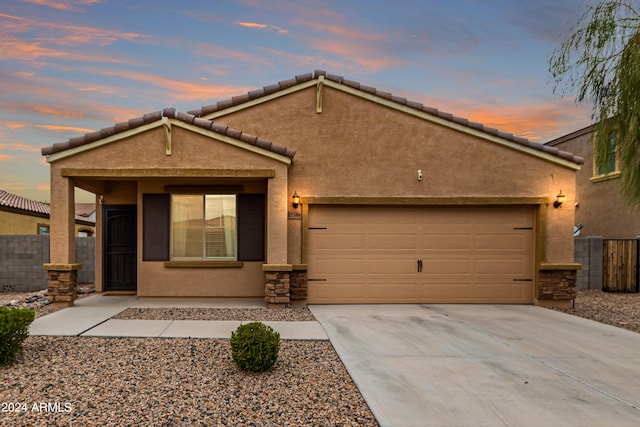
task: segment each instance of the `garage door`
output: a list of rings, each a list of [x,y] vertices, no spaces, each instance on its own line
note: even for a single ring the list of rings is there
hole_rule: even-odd
[[[308,303],[532,303],[534,250],[533,249],[534,223],[533,208],[525,206],[485,207],[417,207],[413,208],[309,206],[308,254]]]

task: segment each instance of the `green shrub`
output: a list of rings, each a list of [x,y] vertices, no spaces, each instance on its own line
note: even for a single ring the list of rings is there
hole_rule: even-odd
[[[243,370],[253,372],[263,372],[272,368],[277,361],[280,343],[280,335],[270,327],[260,322],[255,322],[241,325],[232,333],[230,343],[231,345],[232,357],[237,366]]]
[[[18,352],[22,350],[22,344],[29,334],[29,327],[34,318],[34,311],[27,309],[20,309],[4,307],[0,307],[0,366],[10,365],[13,362]]]

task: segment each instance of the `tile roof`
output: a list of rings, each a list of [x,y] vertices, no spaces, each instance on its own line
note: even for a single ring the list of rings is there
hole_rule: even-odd
[[[215,104],[204,106],[199,109],[188,112],[198,117],[203,116],[262,97],[266,96],[295,85],[316,79],[323,75],[326,79],[388,100],[429,114],[512,142],[550,154],[577,164],[584,164],[584,159],[571,153],[523,138],[485,126],[437,109],[393,95],[389,92],[381,91],[373,87],[363,85],[358,82],[346,79],[341,76],[330,74],[322,70],[316,70],[312,73],[299,75],[287,80],[249,92],[247,94],[220,101]]]
[[[267,96],[299,84],[311,81],[322,76],[327,80],[352,88],[431,115],[526,147],[546,153],[577,164],[585,163],[583,158],[549,145],[542,144],[485,126],[437,109],[393,95],[389,92],[381,91],[373,87],[363,85],[358,82],[346,79],[341,76],[330,74],[322,70],[316,70],[311,73],[299,75],[262,88],[184,113],[176,112],[175,108],[168,108],[120,123],[110,127],[41,149],[42,154],[46,156],[85,144],[159,120],[163,117],[173,118],[194,125],[252,144],[291,158],[295,156],[295,151],[277,145],[241,131],[221,125],[202,117],[209,114],[248,102],[261,97]]]
[[[0,210],[7,210],[15,212],[23,211],[26,215],[30,213],[34,216],[49,218],[51,212],[50,207],[48,204],[31,200],[24,197],[1,190],[0,191]],[[85,223],[88,225],[94,225],[95,223],[87,217],[76,215],[75,219],[79,222]]]
[[[162,120],[163,117],[174,119],[209,130],[276,153],[291,158],[295,157],[295,151],[247,133],[214,122],[188,113],[179,112],[174,108],[170,107],[135,118],[98,131],[86,134],[76,138],[72,138],[65,142],[55,144],[41,149],[42,155],[46,156],[60,152],[86,144],[100,140],[125,131],[134,129],[147,124]]]
[[[50,206],[44,203],[31,200],[15,194],[9,193],[3,190],[0,190],[0,206],[24,211],[33,212],[33,213],[50,215]]]

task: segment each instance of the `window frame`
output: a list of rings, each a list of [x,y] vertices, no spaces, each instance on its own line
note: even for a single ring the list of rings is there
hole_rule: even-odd
[[[170,222],[169,247],[170,249],[169,258],[171,262],[223,262],[238,261],[238,255],[237,202],[237,194],[206,193],[183,194],[181,193],[172,193],[170,196]],[[174,218],[175,214],[174,209],[175,205],[173,200],[177,197],[202,197],[202,210],[201,239],[201,257],[181,256],[175,256],[175,250]],[[225,197],[233,201],[234,222],[233,226],[233,256],[217,256],[207,257],[207,224],[207,197]],[[223,233],[226,227],[222,227]]]
[[[612,179],[620,176],[620,167],[619,163],[618,146],[615,140],[615,136],[612,135],[610,139],[610,148],[607,153],[607,157],[606,168],[599,168],[595,153],[595,147],[593,150],[593,168],[591,182],[597,182]],[[613,162],[613,169],[609,168]],[[613,156],[613,159],[609,158]]]
[[[245,193],[241,191],[227,192],[223,190],[224,194],[236,195],[236,221],[237,244],[236,261],[208,261],[203,260],[187,261],[172,261],[171,256],[171,194],[194,194],[194,191],[187,191],[182,187],[171,187],[177,190],[160,193],[142,193],[142,262],[163,261],[166,268],[184,267],[188,268],[205,267],[217,268],[242,267],[243,262],[265,262],[267,249],[267,193],[259,192]],[[220,193],[217,188],[212,191],[204,190],[197,191],[198,194],[209,193]]]

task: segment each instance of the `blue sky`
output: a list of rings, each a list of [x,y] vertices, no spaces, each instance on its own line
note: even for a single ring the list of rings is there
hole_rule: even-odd
[[[570,93],[562,98],[552,91],[547,60],[588,4],[588,0],[365,0],[190,1],[80,0],[2,0],[0,8],[0,189],[42,201],[49,201],[49,168],[39,148],[170,106],[186,111],[319,69],[476,121],[542,143],[591,124],[589,108],[576,106]]]

